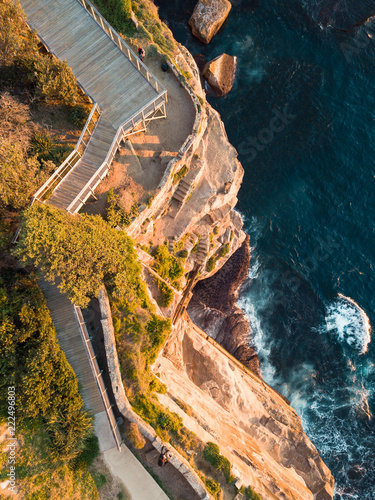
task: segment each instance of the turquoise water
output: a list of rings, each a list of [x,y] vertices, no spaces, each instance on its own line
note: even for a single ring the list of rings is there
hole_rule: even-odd
[[[375,393],[375,342],[371,340],[371,325],[375,325],[374,308],[374,249],[375,99],[374,84],[375,40],[375,18],[364,21],[375,12],[375,1],[291,0],[287,2],[233,1],[233,9],[224,27],[208,46],[203,46],[191,36],[187,23],[196,1],[160,0],[160,16],[167,20],[177,39],[194,54],[201,53],[210,59],[223,52],[238,56],[238,71],[235,85],[228,97],[208,99],[223,117],[230,140],[238,150],[245,174],[237,208],[243,215],[252,248],[252,260],[249,278],[241,295],[240,304],[250,316],[264,378],[289,398],[302,419],[305,430],[334,474],[336,482],[336,499],[375,499]]]

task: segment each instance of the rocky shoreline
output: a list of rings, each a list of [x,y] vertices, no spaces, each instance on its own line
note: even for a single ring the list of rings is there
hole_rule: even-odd
[[[223,266],[212,276],[197,283],[193,291],[193,296],[187,309],[188,314],[194,323],[219,343],[240,362],[254,373],[260,377],[258,356],[252,344],[251,327],[248,319],[244,312],[236,305],[238,294],[242,284],[248,275],[250,260],[250,254],[249,235],[243,243]]]

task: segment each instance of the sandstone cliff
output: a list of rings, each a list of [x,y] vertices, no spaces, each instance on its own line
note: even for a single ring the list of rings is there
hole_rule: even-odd
[[[302,429],[300,418],[285,399],[261,380],[257,356],[251,344],[251,332],[249,322],[235,304],[238,288],[247,274],[250,256],[248,243],[240,215],[234,210],[243,175],[243,169],[237,158],[237,152],[229,142],[220,115],[204,100],[196,64],[186,49],[180,47],[175,57],[178,66],[192,75],[187,90],[196,106],[196,118],[192,132],[174,159],[169,161],[153,201],[128,228],[129,234],[140,244],[147,244],[151,238],[157,244],[169,240],[170,249],[176,244],[187,252],[186,271],[191,271],[197,263],[202,266],[192,301],[188,311],[195,324],[185,312],[173,327],[169,340],[153,366],[153,372],[167,387],[167,394],[160,395],[160,402],[182,416],[185,426],[195,433],[204,441],[213,441],[219,444],[222,453],[229,458],[239,479],[237,484],[252,485],[263,499],[307,500],[330,500],[333,496],[333,477]],[[174,402],[177,398],[195,409],[192,417],[188,415]],[[161,311],[167,316],[172,317],[178,295],[170,309]],[[246,370],[228,351],[242,361],[252,371]],[[211,267],[207,265],[215,256],[216,266]],[[178,72],[178,68],[172,65],[172,70]]]
[[[283,398],[228,354],[191,322],[186,314],[174,327],[170,338],[154,365],[153,370],[168,387],[168,393],[160,396],[160,402],[182,416],[185,425],[203,440],[216,442],[237,470],[238,484],[251,484],[263,499],[308,500],[330,500],[333,495],[333,477],[316,450],[303,431],[299,417]],[[188,416],[173,402],[174,397],[193,407],[193,416]]]

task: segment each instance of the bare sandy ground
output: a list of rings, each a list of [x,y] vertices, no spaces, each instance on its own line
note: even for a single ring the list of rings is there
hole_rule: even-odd
[[[112,187],[119,196],[121,204],[128,211],[133,203],[146,203],[149,198],[155,191],[162,177],[169,160],[175,156],[192,130],[195,117],[195,109],[190,97],[179,81],[170,70],[165,74],[161,69],[162,59],[158,56],[146,58],[145,63],[168,91],[168,102],[166,108],[167,118],[151,121],[147,127],[147,131],[130,136],[131,147],[127,141],[123,143],[112,164],[109,174],[98,187],[95,194],[98,198],[97,202],[91,200],[86,204],[84,212],[92,214],[103,214],[108,190]]]

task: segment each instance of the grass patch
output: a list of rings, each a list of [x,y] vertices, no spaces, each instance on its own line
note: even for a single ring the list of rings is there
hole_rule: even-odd
[[[206,266],[206,270],[207,272],[211,272],[216,267],[217,261],[215,256],[211,256],[208,261]]]
[[[174,184],[178,182],[184,177],[186,176],[189,171],[189,168],[186,166],[188,165],[183,165],[183,167],[177,172],[173,175],[173,182]]]
[[[96,486],[98,490],[104,486],[107,482],[107,477],[103,474],[101,474],[93,473],[93,478]]]
[[[230,251],[230,243],[225,243],[227,244],[222,245],[220,249],[219,250],[219,256],[220,258],[224,258]]]

